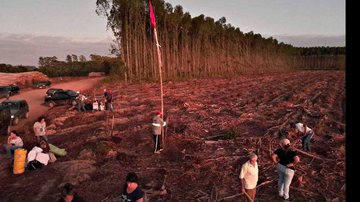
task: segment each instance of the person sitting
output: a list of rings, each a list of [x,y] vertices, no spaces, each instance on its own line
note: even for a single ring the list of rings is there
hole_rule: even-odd
[[[92,104],[94,112],[95,111],[100,111],[100,109],[99,102],[96,100],[95,99],[93,103]]]
[[[81,202],[85,201],[74,191],[74,185],[70,183],[66,183],[63,188],[62,192],[61,193],[61,197],[58,202]]]
[[[50,151],[48,143],[42,138],[41,137],[40,143],[37,144],[37,146],[33,147],[33,149],[28,153],[27,158],[27,166],[29,170],[35,170],[39,168],[41,168],[45,165],[46,166],[49,162],[50,160],[49,149]]]
[[[22,139],[18,136],[18,133],[14,130],[12,131],[11,131],[7,140],[7,144],[4,144],[4,145],[6,152],[7,156],[9,157],[14,154],[14,152],[17,148],[21,148],[23,147],[23,143]]]

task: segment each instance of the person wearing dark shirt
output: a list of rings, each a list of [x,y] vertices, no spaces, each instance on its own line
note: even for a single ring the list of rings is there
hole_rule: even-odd
[[[113,100],[113,94],[111,90],[104,89],[105,105],[105,110],[108,110],[113,111],[112,98]]]
[[[280,141],[280,148],[275,151],[272,155],[272,158],[273,162],[277,163],[277,167],[279,176],[278,185],[279,196],[285,199],[285,200],[289,200],[289,190],[291,182],[295,172],[295,168],[294,164],[298,163],[300,160],[295,151],[291,150],[290,141],[285,138]]]
[[[74,193],[74,185],[73,185],[70,183],[66,183],[63,188],[61,195],[61,197],[58,202],[84,202],[84,198],[83,200],[75,191]]]
[[[127,174],[126,179],[126,183],[124,186],[122,194],[120,196],[120,201],[123,202],[144,202],[144,193],[140,188],[138,184],[138,177],[135,172],[131,172]]]

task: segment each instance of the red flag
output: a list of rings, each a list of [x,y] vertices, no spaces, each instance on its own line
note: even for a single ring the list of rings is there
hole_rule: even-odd
[[[150,22],[152,27],[155,28],[156,26],[156,21],[155,16],[153,10],[152,3],[151,5],[151,0],[149,0],[149,4],[150,18]]]

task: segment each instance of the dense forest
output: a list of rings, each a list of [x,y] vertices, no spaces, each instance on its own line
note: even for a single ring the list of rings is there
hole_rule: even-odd
[[[334,48],[336,54],[329,57],[323,57],[322,53],[328,55],[334,52],[332,48],[315,48],[316,52],[306,48],[296,48],[291,45],[282,43],[271,37],[265,38],[252,32],[245,33],[226,22],[225,16],[216,21],[212,18],[201,15],[193,17],[179,5],[174,7],[162,0],[153,0],[152,2],[155,12],[159,43],[161,47],[162,61],[165,80],[170,79],[227,76],[236,74],[280,71],[303,68],[328,69],[344,69],[344,55],[339,58],[340,53],[345,54],[345,48]],[[108,20],[108,28],[112,30],[117,40],[115,45],[117,54],[126,65],[126,72],[124,76],[132,80],[141,80],[156,79],[157,71],[156,45],[153,39],[153,32],[150,25],[148,4],[148,0],[134,0],[130,1],[124,0],[97,0],[97,14],[106,16]],[[313,51],[316,56],[312,55]]]
[[[290,71],[296,69],[318,69],[345,70],[345,47],[295,47],[278,41],[272,37],[266,38],[258,33],[250,32],[246,33],[228,23],[224,17],[217,20],[203,15],[192,17],[188,12],[184,12],[182,6],[178,5],[174,7],[163,0],[153,0],[152,4],[155,12],[159,44],[161,50],[164,80],[230,76],[238,74],[261,73],[284,71]],[[157,55],[153,30],[150,26],[148,0],[96,0],[96,11],[98,15],[106,16],[108,21],[107,28],[112,30],[116,39],[111,48],[111,52],[115,57],[91,55],[89,61],[82,55],[78,56],[73,54],[67,56],[65,61],[59,61],[57,57],[40,57],[38,70],[51,77],[58,76],[84,76],[93,71],[102,71],[122,80],[137,81],[154,80],[158,79]],[[0,72],[20,72],[32,70],[35,67],[15,66],[0,63]]]

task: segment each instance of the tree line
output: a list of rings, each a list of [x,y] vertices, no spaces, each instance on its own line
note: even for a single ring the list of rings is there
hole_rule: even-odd
[[[87,60],[85,56],[81,55],[79,57],[74,54],[71,55],[67,55],[65,61],[59,61],[56,56],[50,57],[39,57],[39,67],[38,71],[42,72],[50,77],[65,76],[87,76],[91,72],[104,72],[107,74],[111,73],[116,74],[123,74],[121,71],[123,65],[121,65],[121,61],[116,57],[102,56],[94,54],[90,54],[90,60]]]
[[[101,56],[102,55],[91,54],[88,61],[84,55],[78,56],[74,54],[70,54],[72,55],[67,55],[65,61],[61,61],[55,56],[50,57],[46,57],[40,56],[38,62],[39,66],[29,66],[19,65],[15,66],[8,64],[0,64],[0,72],[11,73],[16,73],[32,71],[39,71],[45,74],[50,77],[69,76],[87,76],[91,72],[105,72],[105,74],[109,74],[113,77],[119,79],[124,79],[123,76],[125,71],[125,67],[121,60],[117,57]]]
[[[37,69],[35,66],[16,65],[14,66],[9,64],[1,63],[0,64],[0,72],[11,73],[18,73],[22,72],[33,71]]]
[[[300,47],[296,48],[297,52],[301,55],[303,56],[316,55],[344,55],[346,54],[345,47],[327,47],[323,46],[321,47]]]
[[[252,31],[246,33],[228,23],[224,17],[217,20],[203,15],[192,17],[189,12],[184,12],[182,6],[178,5],[174,7],[163,0],[152,0],[155,12],[159,41],[161,48],[164,80],[230,76],[238,74],[275,72],[276,71],[287,71],[295,69],[345,69],[345,47],[295,47],[278,41],[272,37],[266,38],[259,34]],[[66,55],[66,61],[59,61],[57,57],[40,57],[38,70],[51,77],[58,76],[85,76],[92,71],[103,71],[119,79],[133,81],[157,80],[158,76],[156,46],[153,39],[153,35],[149,20],[148,0],[96,0],[97,14],[107,16],[107,27],[112,30],[116,39],[111,48],[111,52],[115,57],[92,55],[88,61],[83,55],[78,56],[73,54]]]
[[[182,6],[178,5],[174,7],[163,0],[152,0],[155,13],[159,41],[162,52],[162,61],[165,80],[172,79],[226,76],[252,72],[263,72],[289,70],[293,69],[302,61],[297,58],[309,50],[305,48],[296,48],[291,45],[280,42],[271,37],[265,38],[258,33],[251,32],[245,33],[226,22],[225,16],[215,21],[213,18],[202,15],[192,17],[188,12],[184,12]],[[126,67],[125,77],[131,80],[152,80],[157,78],[157,60],[152,30],[150,26],[148,0],[97,0],[97,14],[107,17],[108,22],[107,27],[112,30],[117,41],[113,46]]]

